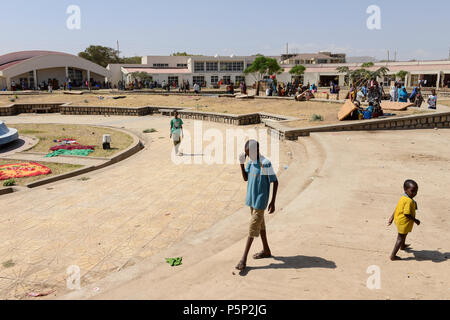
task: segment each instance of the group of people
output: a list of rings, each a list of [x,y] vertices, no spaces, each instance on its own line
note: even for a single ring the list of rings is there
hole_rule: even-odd
[[[402,102],[407,103],[408,101],[414,104],[414,106],[420,108],[424,101],[424,98],[422,94],[420,86],[414,88],[410,96],[407,91],[406,87],[398,83],[391,87],[390,96],[390,101],[397,102]],[[437,102],[437,98],[436,89],[431,89],[431,95],[429,96],[427,101],[429,109],[436,109]]]
[[[318,89],[316,85],[309,83],[305,85],[300,82],[299,80],[295,79],[291,82],[277,82],[276,79],[270,79],[272,80],[267,82],[266,96],[272,96],[289,97],[294,96],[295,100],[300,101],[309,100],[314,98],[314,93],[316,93]]]

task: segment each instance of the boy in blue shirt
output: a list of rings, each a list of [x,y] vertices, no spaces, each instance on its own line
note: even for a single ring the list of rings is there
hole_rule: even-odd
[[[243,179],[248,182],[246,205],[251,208],[251,221],[249,231],[249,236],[243,257],[236,267],[237,270],[241,271],[245,270],[248,256],[253,240],[261,235],[263,246],[263,251],[253,256],[254,259],[262,259],[271,257],[271,251],[268,244],[264,216],[264,211],[268,208],[269,215],[275,213],[275,205],[278,188],[278,180],[270,161],[261,155],[259,151],[259,144],[256,140],[251,140],[246,143],[245,152],[239,157]],[[270,185],[274,183],[272,200],[269,205]],[[250,157],[246,167],[245,162],[247,157]]]

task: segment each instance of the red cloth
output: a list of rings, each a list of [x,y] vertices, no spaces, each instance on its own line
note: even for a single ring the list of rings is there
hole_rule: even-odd
[[[89,149],[91,150],[95,150],[95,146],[91,146],[75,145],[64,145],[60,146],[55,146],[49,149],[52,151],[63,150],[85,150]]]

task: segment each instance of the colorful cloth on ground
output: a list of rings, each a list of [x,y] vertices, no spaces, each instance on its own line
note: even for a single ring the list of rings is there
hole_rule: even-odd
[[[90,149],[76,150],[68,150],[60,149],[46,155],[45,157],[49,158],[58,156],[62,155],[77,156],[82,156],[87,157],[91,153],[95,151]]]
[[[55,140],[53,141],[60,144],[58,145],[65,145],[78,144],[78,142],[74,139],[70,138],[72,139]]]
[[[42,165],[36,163],[26,162],[28,163],[12,164],[4,165],[0,166],[0,180],[7,180],[15,178],[20,178],[51,174],[51,169]]]
[[[87,146],[75,144],[71,145],[61,145],[50,148],[51,151],[64,150],[79,150],[88,149],[95,150],[95,146]]]
[[[168,258],[167,257],[166,262],[170,264],[170,266],[175,267],[173,266],[178,266],[182,265],[182,262],[183,258],[181,257],[177,258]]]

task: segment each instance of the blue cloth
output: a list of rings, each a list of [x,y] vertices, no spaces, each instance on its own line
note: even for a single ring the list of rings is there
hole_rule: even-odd
[[[371,119],[372,117],[372,112],[370,111],[363,111],[363,115],[364,119]]]
[[[251,160],[247,163],[246,170],[248,177],[248,183],[247,192],[246,205],[254,209],[259,210],[266,210],[268,206],[270,193],[270,184],[278,181],[270,161],[262,156],[260,156],[260,162]]]
[[[364,85],[361,89],[361,90],[365,97],[366,95],[367,97],[367,87],[365,86]]]
[[[408,102],[408,94],[405,87],[402,87],[401,91],[400,89],[399,92],[399,102]]]
[[[414,99],[417,95],[418,91],[418,89],[419,88],[415,87],[410,97],[410,99]]]

